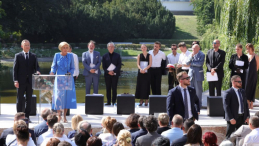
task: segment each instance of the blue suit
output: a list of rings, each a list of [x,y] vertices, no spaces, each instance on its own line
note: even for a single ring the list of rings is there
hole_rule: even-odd
[[[92,83],[93,83],[94,91],[93,93],[98,94],[98,91],[99,77],[101,73],[100,69],[101,61],[101,57],[99,52],[95,51],[93,51],[93,60],[92,64],[96,65],[92,68],[90,67],[91,61],[90,53],[91,52],[87,51],[82,54],[82,61],[84,68],[83,75],[85,76],[86,88],[86,94],[90,94],[90,91]],[[98,71],[98,74],[89,72],[92,69],[94,69]]]
[[[200,50],[197,54],[192,57],[190,54],[189,59],[187,62],[187,65],[191,65],[190,66],[188,74],[191,78],[191,86],[195,88],[196,93],[199,99],[200,105],[201,108],[202,104],[202,93],[203,91],[202,86],[202,82],[204,79],[204,75],[203,66],[205,58],[205,56],[203,52],[201,51]]]
[[[44,122],[42,122],[36,126],[34,128],[34,133],[36,137],[40,137],[39,136],[47,131],[48,131],[48,126],[45,120],[42,121]]]

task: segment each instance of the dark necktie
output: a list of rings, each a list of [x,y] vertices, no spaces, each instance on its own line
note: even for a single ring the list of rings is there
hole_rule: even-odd
[[[244,102],[243,104],[243,98],[241,93],[241,89],[238,89],[239,99],[241,108],[241,112],[244,113],[244,104],[243,106]]]
[[[28,53],[25,53],[26,57],[25,59],[26,61],[26,66],[28,66],[29,60],[29,58]]]
[[[188,103],[187,97],[187,93],[186,89],[182,89],[184,90],[184,99],[185,111],[185,115],[184,119],[188,119],[189,117]]]

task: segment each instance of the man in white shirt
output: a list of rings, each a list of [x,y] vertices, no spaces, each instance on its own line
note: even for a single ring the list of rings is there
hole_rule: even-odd
[[[162,71],[165,69],[160,65],[162,65],[162,61],[166,61],[166,57],[164,52],[160,51],[161,45],[161,43],[157,41],[154,44],[154,49],[149,51],[149,54],[152,55],[152,64],[150,68],[151,86],[152,94],[155,95],[161,95],[161,87]]]
[[[257,116],[252,116],[249,120],[249,126],[252,131],[246,136],[244,142],[243,146],[249,146],[255,144],[259,145],[259,117]]]
[[[182,53],[180,54],[178,63],[177,67],[179,71],[178,72],[182,71],[186,71],[188,73],[190,65],[187,65],[187,63],[189,56],[189,55],[192,53],[188,51],[186,46],[185,42],[180,42],[178,45],[178,46],[180,49]]]
[[[176,44],[172,44],[171,47],[172,53],[171,53],[167,55],[167,59],[168,63],[166,64],[171,64],[175,66],[178,63],[180,54],[178,53],[177,52],[177,46]],[[179,84],[176,78],[176,70],[171,70],[171,72],[169,67],[168,80],[169,90],[173,88],[177,85]]]
[[[75,68],[73,76],[74,78],[74,82],[75,84],[77,77],[78,79],[79,73],[79,61],[78,56],[74,53],[72,51],[72,47],[69,43],[69,48],[68,52],[72,54],[73,54],[74,64]]]
[[[98,91],[99,77],[101,73],[100,69],[101,61],[101,57],[99,52],[98,51],[94,51],[95,47],[95,42],[91,40],[88,44],[88,51],[84,52],[82,55],[82,61],[84,68],[83,75],[85,76],[86,88],[86,94],[90,94],[91,85],[93,84],[94,91],[93,92],[94,94],[98,94]]]
[[[52,138],[53,136],[53,128],[54,124],[58,122],[58,119],[56,115],[54,114],[50,114],[49,116],[48,114],[47,120],[47,124],[49,129],[48,130],[48,131],[39,136],[37,142],[37,146],[40,146],[44,140],[48,138]]]

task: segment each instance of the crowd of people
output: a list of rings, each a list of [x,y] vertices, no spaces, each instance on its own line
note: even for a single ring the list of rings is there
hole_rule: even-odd
[[[166,113],[160,113],[157,118],[152,115],[146,116],[141,116],[137,114],[130,114],[124,123],[118,122],[116,119],[109,116],[102,118],[102,129],[98,132],[94,134],[92,131],[92,127],[90,123],[85,120],[79,115],[74,115],[71,125],[72,131],[65,135],[65,129],[63,124],[58,122],[58,116],[49,109],[43,109],[41,117],[42,116],[43,122],[34,127],[34,130],[29,129],[28,119],[25,117],[25,113],[20,112],[15,114],[13,127],[10,128],[3,131],[0,138],[0,145],[3,146],[79,146],[218,146],[218,138],[214,132],[206,132],[203,134],[201,126],[195,123],[195,121],[191,119],[184,120],[183,116],[176,114],[170,122],[169,117]],[[259,111],[253,116],[251,116],[249,120],[249,125],[244,125],[241,127],[229,137],[219,144],[221,146],[248,146],[259,143]],[[125,124],[128,128],[124,127]]]

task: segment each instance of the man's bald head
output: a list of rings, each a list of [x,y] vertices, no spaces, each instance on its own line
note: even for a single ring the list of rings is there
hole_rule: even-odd
[[[192,47],[192,50],[194,54],[197,54],[200,50],[200,46],[198,44],[194,44]]]
[[[47,120],[48,115],[50,115],[52,113],[50,109],[46,108],[44,108],[41,113],[41,117],[45,120]]]
[[[92,131],[91,126],[91,124],[89,122],[85,121],[81,121],[82,122],[79,122],[78,127],[79,133],[80,131],[84,131],[84,130],[88,132],[90,135]]]

